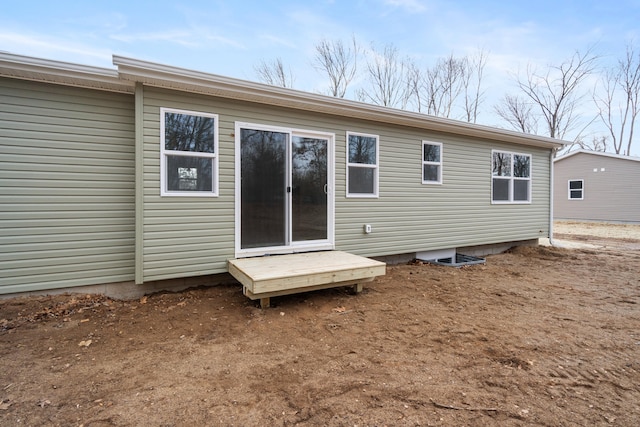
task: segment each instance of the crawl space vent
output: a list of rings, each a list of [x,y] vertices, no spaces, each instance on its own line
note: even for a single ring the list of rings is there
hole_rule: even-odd
[[[437,260],[424,260],[426,262],[437,265],[442,265],[446,266],[459,267],[467,265],[485,264],[486,260],[482,258],[456,253],[455,256],[455,263],[453,257],[436,259]]]

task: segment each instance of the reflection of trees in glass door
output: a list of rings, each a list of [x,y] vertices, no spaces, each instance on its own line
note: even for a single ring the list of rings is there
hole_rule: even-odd
[[[275,132],[249,129],[241,129],[240,147],[241,167],[241,248],[248,248],[280,246],[287,244],[286,225],[286,188],[287,184],[286,163],[288,139],[288,133]]]
[[[273,247],[284,247],[312,242],[327,242],[329,238],[328,179],[328,161],[329,139],[293,133],[244,128],[240,128],[240,248],[245,249]]]
[[[322,139],[293,136],[292,143],[292,241],[327,240],[327,194],[328,190],[327,171],[328,140]]]

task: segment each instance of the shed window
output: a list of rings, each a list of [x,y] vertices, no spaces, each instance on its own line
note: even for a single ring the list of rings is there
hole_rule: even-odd
[[[376,135],[371,135],[347,132],[347,197],[378,197],[378,145],[379,137]]]
[[[442,143],[423,141],[422,150],[422,184],[442,184]]]
[[[530,203],[531,199],[531,155],[499,151],[492,151],[492,203]]]
[[[584,200],[584,180],[580,179],[581,180],[568,180],[568,190],[569,200]]]
[[[218,186],[218,115],[212,114],[161,108],[161,196],[217,196]]]

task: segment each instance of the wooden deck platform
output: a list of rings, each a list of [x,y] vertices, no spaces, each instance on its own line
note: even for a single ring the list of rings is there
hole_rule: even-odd
[[[233,259],[228,261],[228,272],[243,285],[243,293],[252,300],[259,299],[262,307],[269,307],[271,297],[335,287],[354,285],[356,292],[360,292],[362,288],[362,283],[371,281],[377,276],[384,275],[386,271],[386,264],[382,262],[340,251],[314,252],[249,258]]]

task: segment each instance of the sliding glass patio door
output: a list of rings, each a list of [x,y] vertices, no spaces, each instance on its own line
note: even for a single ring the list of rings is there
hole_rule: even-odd
[[[239,156],[239,222],[239,250],[257,254],[289,252],[327,248],[333,242],[333,205],[330,198],[331,189],[330,162],[333,141],[331,135],[281,130],[241,124],[238,128],[237,144]]]

